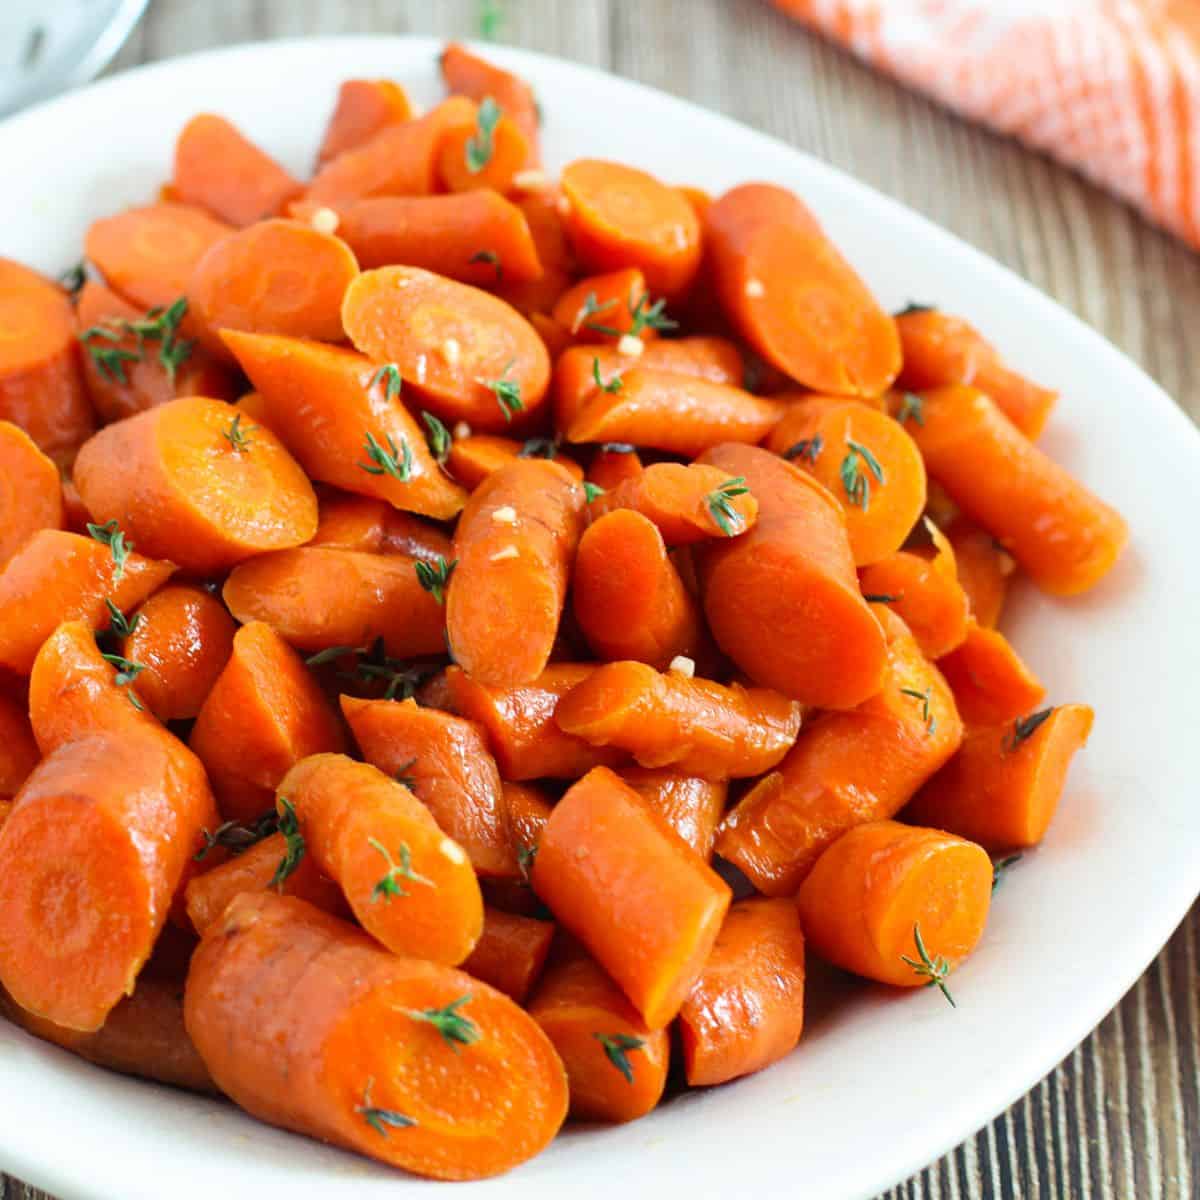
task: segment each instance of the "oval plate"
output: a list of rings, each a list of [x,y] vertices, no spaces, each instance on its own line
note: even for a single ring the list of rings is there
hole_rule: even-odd
[[[1005,628],[1047,683],[1052,701],[1085,700],[1097,708],[1097,724],[1049,837],[1000,887],[983,946],[955,978],[956,1011],[931,989],[903,994],[846,985],[838,1004],[812,1012],[799,1051],[757,1077],[676,1098],[643,1121],[614,1129],[571,1129],[542,1156],[505,1178],[454,1188],[454,1196],[610,1198],[630,1195],[867,1197],[914,1172],[963,1139],[1028,1090],[1091,1030],[1143,971],[1200,891],[1200,804],[1196,796],[1200,655],[1200,580],[1192,522],[1200,508],[1200,439],[1187,419],[1152,381],[1090,329],[1005,269],[897,203],[775,140],[668,96],[573,64],[490,46],[483,51],[532,80],[544,107],[547,161],[554,167],[582,154],[626,159],[671,180],[719,190],[744,180],[770,180],[797,190],[888,307],[923,298],[968,316],[1023,372],[1063,392],[1043,445],[1128,516],[1134,543],[1117,570],[1089,596],[1063,603],[1017,588]],[[270,43],[199,55],[123,74],[0,125],[0,162],[5,163],[0,252],[57,272],[74,260],[89,219],[147,199],[169,174],[174,134],[198,109],[222,111],[297,172],[308,171],[338,83],[352,76],[395,76],[424,104],[440,97],[432,39],[368,37]],[[143,1200],[207,1198],[370,1200],[415,1192],[420,1182],[256,1123],[231,1107],[106,1074],[0,1024],[0,1165],[68,1200]]]

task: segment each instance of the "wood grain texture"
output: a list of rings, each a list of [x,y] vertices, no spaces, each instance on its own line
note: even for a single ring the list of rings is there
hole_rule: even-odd
[[[858,65],[845,54],[796,28],[760,0],[509,0],[503,40],[614,70],[721,111],[812,152],[925,214],[1012,268],[1071,309],[1143,365],[1194,418],[1200,418],[1200,379],[1186,325],[1200,312],[1200,257],[1144,223],[1133,211],[1055,165],[961,121]],[[1037,1087],[973,1139],[886,1195],[889,1200],[1189,1200],[1200,1196],[1200,910],[1197,906],[1138,984],[1090,1037]],[[477,32],[477,0],[155,0],[114,70],[204,48],[260,38],[343,32],[418,33],[467,37]],[[48,1200],[44,1193],[3,1178],[0,1200]],[[811,1183],[800,1185],[804,1196],[821,1195]]]

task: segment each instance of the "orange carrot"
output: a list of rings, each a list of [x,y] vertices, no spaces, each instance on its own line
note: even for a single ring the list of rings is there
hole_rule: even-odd
[[[0,421],[0,567],[7,563],[37,531],[45,529],[59,529],[64,525],[63,492],[58,469],[22,428],[7,421]]]
[[[428,561],[452,558],[452,540],[437,526],[412,515],[395,509],[383,501],[356,495],[330,492],[319,497],[319,520],[317,532],[308,544],[373,553],[394,553]]]
[[[926,784],[903,813],[907,821],[938,828],[996,850],[1034,846],[1044,837],[1061,797],[1067,773],[1074,754],[1087,743],[1095,714],[1087,705],[1071,704],[1043,710],[1004,724],[970,729],[958,753]]]
[[[728,790],[727,783],[683,774],[671,769],[628,767],[620,771],[621,778],[631,787],[706,861],[711,858],[717,829],[724,811]]]
[[[102,429],[85,444],[76,461],[73,478],[89,511],[98,522],[117,520],[144,552],[169,559],[195,572],[218,571],[254,555],[302,544],[316,532],[317,502],[307,477],[276,436],[264,427],[242,427],[235,406],[203,397],[185,396]]]
[[[180,201],[205,209],[218,218],[236,226],[247,226],[280,213],[286,203],[300,192],[303,186],[280,165],[247,139],[228,120],[213,114],[201,113],[191,119],[180,132],[175,149],[173,188]]]
[[[213,244],[196,265],[187,288],[189,311],[197,322],[199,336],[206,350],[226,362],[233,358],[221,333],[228,330],[331,341],[342,341],[341,303],[347,288],[359,272],[355,257],[343,240],[295,220],[275,219],[258,222]]]
[[[455,437],[451,443],[446,464],[448,472],[466,488],[473,491],[483,480],[496,471],[524,457],[551,458],[565,468],[577,481],[582,481],[583,471],[573,460],[562,453],[554,439],[536,438],[523,443],[511,438],[488,434],[472,434],[465,437]]]
[[[191,734],[190,745],[203,762],[212,781],[223,815],[228,819],[251,820],[261,816],[270,806],[273,790],[292,765],[310,754],[341,749],[344,740],[336,714],[296,653],[268,626],[254,621],[240,628],[234,638],[232,655],[201,707]]]
[[[686,1075],[689,1086],[710,1086],[755,1072],[792,1052],[803,1029],[805,964],[804,939],[797,910],[791,899],[749,898],[732,904],[704,969],[680,1010],[679,1027]]]
[[[350,79],[341,84],[334,110],[327,125],[317,158],[319,168],[346,151],[358,148],[383,129],[409,120],[412,115],[411,105],[403,88],[391,80]]]
[[[447,88],[453,93],[463,95],[479,103],[490,96],[523,133],[531,149],[531,163],[536,164],[540,118],[536,99],[530,86],[519,77],[496,66],[457,43],[449,43],[438,60]]]
[[[0,610],[5,614],[0,626],[0,665],[22,675],[28,674],[40,646],[61,621],[81,620],[93,629],[103,628],[110,620],[106,600],[129,613],[166,581],[174,569],[170,563],[156,561],[131,552],[131,545],[117,526],[96,527],[96,538],[47,529],[34,533],[0,571]]]
[[[607,443],[598,448],[589,465],[586,475],[588,482],[608,492],[631,480],[636,479],[644,469],[639,455],[633,447],[617,443]]]
[[[670,1047],[668,1030],[650,1028],[623,993],[591,958],[578,951],[549,966],[528,1010],[550,1039],[565,1065],[570,1093],[570,1113],[574,1119],[625,1123],[645,1115],[657,1105],[665,1089]]]
[[[87,536],[87,526],[91,521],[91,516],[84,506],[71,477],[63,475],[62,480],[63,527],[67,531]]]
[[[531,145],[518,125],[506,115],[491,97],[485,97],[478,106],[470,123],[454,123],[446,129],[438,149],[437,172],[440,184],[450,192],[464,193],[481,188],[491,189],[501,193],[510,191],[531,157]]]
[[[0,799],[0,830],[10,815],[13,806],[11,801],[7,799]]]
[[[462,964],[463,970],[507,995],[519,1004],[523,1003],[542,972],[555,932],[554,923],[509,913],[489,907],[485,909],[483,932],[472,953]]]
[[[426,437],[401,400],[400,375],[346,349],[293,339],[231,332],[224,338],[265,401],[267,420],[311,477],[351,491],[384,499],[398,507],[443,520],[454,516],[461,510],[465,495],[440,469],[426,443]]]
[[[575,341],[586,344],[606,344],[615,346],[623,335],[638,337],[647,345],[658,337],[659,327],[674,328],[674,323],[664,322],[660,304],[652,304],[642,271],[634,266],[602,274],[587,276],[563,291],[554,302],[552,316],[568,330]]]
[[[349,245],[363,268],[402,264],[425,268],[453,279],[485,288],[501,281],[521,282],[539,279],[543,270],[523,211],[494,191],[480,190],[454,195],[423,197],[371,197],[356,202],[343,210],[337,234]]]
[[[804,473],[765,450],[748,446],[722,445],[705,455],[703,461],[735,477],[742,476],[759,503],[758,524],[743,537],[713,540],[698,547],[696,560],[709,627],[721,649],[756,682],[806,703],[833,708],[850,708],[879,691],[887,657],[884,633],[859,592],[842,509],[826,490]]]
[[[543,406],[549,380],[549,359],[544,344],[529,324],[502,301],[482,291],[414,267],[393,266],[364,272],[348,287],[342,311],[343,324],[354,346],[378,363],[395,364],[401,378],[445,421],[465,420],[477,431],[500,431],[515,422],[524,427]]]
[[[455,661],[482,684],[509,685],[534,681],[546,667],[556,636],[566,596],[568,574],[580,535],[583,490],[563,467],[549,461],[526,458],[501,469],[484,480],[470,496],[457,527],[454,540],[456,564],[446,596],[446,621],[450,648]]]
[[[874,980],[900,987],[938,986],[950,997],[944,980],[978,944],[988,915],[993,879],[992,862],[978,845],[941,832],[884,820],[861,825],[847,832],[822,854],[800,889],[797,900],[808,948],[835,965]]]
[[[42,450],[57,460],[68,458],[94,428],[94,418],[82,384],[73,310],[67,295],[43,276],[12,260],[0,258],[0,418],[21,427]]]
[[[121,637],[120,655],[142,666],[136,681],[137,693],[160,720],[194,719],[232,654],[236,625],[219,600],[204,589],[189,584],[164,587],[146,601],[126,624],[129,631]]]
[[[518,859],[527,867],[531,862],[553,807],[542,791],[535,787],[524,784],[505,781],[503,785],[503,795],[511,844]]]
[[[956,703],[964,721],[971,725],[997,725],[1019,717],[1035,708],[1045,696],[1045,688],[1003,635],[995,630],[984,628],[972,621],[967,626],[965,639],[954,651],[939,660],[938,664],[954,694]]]
[[[598,767],[573,786],[556,805],[542,835],[532,874],[533,887],[565,928],[578,937],[628,997],[651,1029],[663,1028],[676,1014],[702,969],[732,897],[728,887],[637,794],[609,770]]]
[[[15,700],[4,694],[0,694],[0,797],[12,797],[17,793],[36,765],[40,756],[26,709]]]
[[[200,830],[216,816],[202,772],[185,769],[183,746],[158,729],[96,734],[62,745],[47,756],[28,778],[0,835],[0,981],[21,1007],[58,1025],[83,1031],[96,1031],[124,995],[132,994],[138,971],[149,956],[190,857],[200,843]],[[66,885],[70,902],[47,903],[47,897],[61,896]],[[120,920],[100,920],[97,912],[119,912]]]
[[[538,312],[548,319],[558,299],[567,289],[574,275],[575,263],[566,234],[559,205],[561,194],[556,188],[545,188],[516,196],[513,201],[524,215],[543,271],[537,280],[520,283],[510,280],[498,280],[492,289],[516,309],[531,317]],[[557,338],[569,343],[571,334],[556,320]],[[543,329],[534,321],[541,334]]]
[[[402,782],[425,804],[441,828],[464,848],[479,875],[515,876],[516,859],[510,845],[499,774],[480,727],[468,720],[418,705],[415,699],[370,701],[342,695],[341,708],[365,761]]]
[[[958,580],[966,594],[972,616],[980,625],[990,628],[997,624],[1006,598],[1009,579],[1015,567],[1013,559],[984,531],[962,516],[957,516],[946,527],[946,536],[953,547]]]
[[[381,637],[388,655],[400,659],[445,652],[443,608],[423,586],[414,560],[402,555],[377,555],[323,547],[305,547],[258,557],[233,570],[225,584],[222,597],[238,621],[264,621],[278,631],[290,644],[309,653],[337,647],[365,647]]]
[[[985,393],[1026,436],[1033,439],[1041,432],[1057,399],[1057,392],[1039,386],[1006,368],[995,348],[964,320],[932,309],[900,313],[895,321],[902,345],[903,365],[897,382],[900,387],[916,391],[953,384],[971,385]]]
[[[297,900],[263,893],[238,897],[202,941],[190,970],[184,1007],[187,1030],[221,1090],[256,1117],[422,1175],[448,1179],[474,1179],[499,1174],[540,1152],[552,1139],[566,1116],[568,1095],[562,1064],[537,1024],[503,994],[451,967],[390,955],[348,925]],[[288,1035],[283,1041],[268,1036],[250,1013],[268,1013]]]
[[[923,454],[930,476],[939,481],[966,515],[989,532],[1043,590],[1058,595],[1076,594],[1093,586],[1113,567],[1129,536],[1123,518],[1029,442],[987,396],[973,388],[954,386],[922,392],[922,426],[906,425]]]
[[[713,280],[724,314],[765,360],[808,389],[842,395],[876,396],[888,389],[901,367],[901,346],[894,320],[882,310],[857,274],[829,240],[808,208],[790,191],[768,184],[746,184],[725,193],[706,211],[704,229]]]
[[[843,832],[861,823],[893,816],[956,751],[964,733],[949,687],[898,618],[888,617],[888,663],[883,690],[853,711],[828,714],[807,726],[778,770],[758,781],[726,817],[717,834],[716,852],[739,867],[762,893],[773,896],[791,895],[825,848]]]
[[[530,311],[513,304],[520,311],[524,312],[530,323],[544,343],[552,363],[571,345],[572,340],[568,331],[550,315],[534,310]]]
[[[634,265],[643,271],[649,290],[673,298],[685,293],[699,269],[701,253],[701,224],[691,204],[676,190],[665,185],[647,173],[627,165],[594,159],[580,159],[569,164],[562,172],[561,185],[570,207],[566,225],[574,250],[584,267],[592,271],[609,271]]]
[[[431,813],[404,785],[372,766],[335,754],[316,754],[298,762],[278,784],[278,811],[284,820],[293,809],[303,847],[323,873],[339,883],[360,925],[392,952],[456,966],[467,957],[482,934],[483,908],[479,886],[465,850],[441,830]]]

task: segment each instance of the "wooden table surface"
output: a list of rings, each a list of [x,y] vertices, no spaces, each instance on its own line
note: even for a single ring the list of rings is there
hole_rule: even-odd
[[[916,209],[1007,265],[1071,309],[1136,360],[1195,418],[1200,419],[1200,375],[1189,352],[1188,324],[1194,348],[1200,302],[1200,257],[1146,224],[1134,212],[1052,163],[955,119],[940,108],[863,69],[847,55],[800,30],[759,0],[506,0],[502,40],[602,67],[717,109],[819,156]],[[1094,1033],[1028,1095],[954,1152],[887,1194],[890,1200],[975,1200],[1014,1196],[1034,1200],[1186,1200],[1200,1196],[1200,907],[1196,907],[1146,974]],[[477,36],[478,0],[155,0],[113,70],[219,45],[278,36],[362,32]],[[43,1192],[0,1177],[0,1200],[47,1200]],[[820,1190],[799,1182],[800,1194],[818,1198]]]

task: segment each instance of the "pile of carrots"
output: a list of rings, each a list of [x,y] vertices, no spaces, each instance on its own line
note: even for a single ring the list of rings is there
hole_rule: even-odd
[[[227,1097],[260,1118],[430,1177],[467,1180],[502,1172],[542,1150],[567,1118],[624,1122],[653,1110],[668,1087],[720,1085],[792,1052],[803,1027],[806,951],[871,981],[942,989],[983,935],[998,857],[1040,842],[1093,718],[1085,704],[1044,705],[1044,686],[996,627],[1015,574],[1061,597],[1091,588],[1111,569],[1128,537],[1123,519],[1036,447],[1056,394],[1021,377],[965,320],[921,305],[886,313],[797,196],[767,183],[739,186],[716,199],[613,161],[575,160],[554,177],[540,163],[538,106],[526,83],[454,44],[440,58],[449,98],[421,114],[393,81],[345,82],[308,181],[298,180],[218,115],[197,115],[178,136],[173,176],[156,201],[94,222],[80,267],[60,283],[0,260],[0,991],[4,1013],[35,1035],[111,1068]]]

